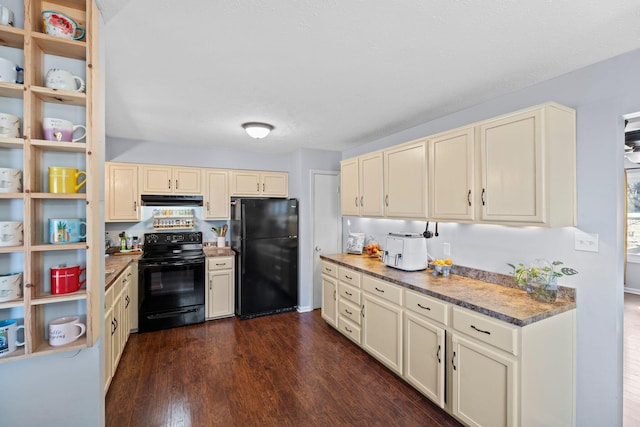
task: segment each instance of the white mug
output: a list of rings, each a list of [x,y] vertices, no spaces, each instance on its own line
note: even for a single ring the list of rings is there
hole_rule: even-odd
[[[23,244],[23,223],[19,221],[0,221],[0,246],[19,246]]]
[[[12,83],[24,84],[23,80],[18,80],[18,73],[24,71],[24,69],[11,61],[5,58],[0,57],[0,81]]]
[[[12,319],[8,320],[4,320],[0,321],[0,357],[5,356],[15,351],[17,347],[22,346],[26,343],[24,341],[20,342],[17,339],[17,332],[20,328],[24,330],[24,325],[17,326],[17,321]]]
[[[20,118],[14,115],[6,113],[0,113],[0,137],[9,138],[20,138]]]
[[[49,324],[49,344],[52,346],[60,346],[68,344],[75,341],[85,333],[86,327],[84,324],[79,322],[79,316],[68,316],[53,320]]]
[[[4,6],[0,5],[0,25],[9,26],[14,26],[14,14],[11,10]]]
[[[221,236],[217,237],[217,247],[224,247],[226,246],[225,237],[219,237]]]
[[[47,73],[45,80],[45,86],[53,89],[71,91],[80,92],[84,92],[86,87],[85,82],[81,77],[74,75],[70,72],[62,69],[52,68]]]
[[[22,296],[22,273],[14,273],[10,274],[0,275],[0,302],[12,301]]]
[[[17,193],[22,192],[22,171],[18,169],[4,168],[0,168],[0,193]]]
[[[53,118],[43,118],[43,131],[44,139],[55,141],[76,142],[86,138],[86,127],[82,125],[73,125],[73,123],[65,119]],[[76,130],[82,130],[81,135],[74,138],[73,136]]]

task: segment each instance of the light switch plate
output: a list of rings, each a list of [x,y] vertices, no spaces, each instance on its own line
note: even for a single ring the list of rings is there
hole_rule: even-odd
[[[574,235],[575,241],[575,250],[594,252],[598,252],[599,241],[599,237],[597,233],[587,233],[577,230]]]
[[[450,243],[444,243],[443,246],[443,252],[446,257],[450,256]]]

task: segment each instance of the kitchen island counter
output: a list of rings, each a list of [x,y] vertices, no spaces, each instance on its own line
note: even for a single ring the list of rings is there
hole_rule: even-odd
[[[378,259],[364,255],[344,254],[320,255],[323,260],[358,271],[395,284],[486,315],[517,326],[525,326],[547,318],[576,308],[575,298],[558,298],[554,303],[544,303],[533,300],[523,289],[510,287],[487,282],[451,273],[448,277],[440,276],[433,276],[431,269],[414,272],[400,270],[387,266]]]

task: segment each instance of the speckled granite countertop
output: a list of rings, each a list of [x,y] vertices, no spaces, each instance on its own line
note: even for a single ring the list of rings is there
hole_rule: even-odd
[[[559,298],[555,303],[542,303],[534,300],[522,289],[518,289],[474,279],[451,273],[450,277],[432,276],[432,269],[416,272],[409,272],[396,269],[387,266],[378,259],[362,255],[344,254],[321,255],[321,259],[335,263],[372,276],[439,299],[489,316],[517,326],[524,326],[576,308],[575,299]]]
[[[204,247],[203,249],[207,257],[214,257],[231,256],[235,256],[235,252],[229,247],[218,247],[213,246],[209,247]]]
[[[134,255],[111,255],[105,258],[105,273],[112,272],[109,274],[105,274],[105,290],[109,288],[113,283],[118,276],[127,266],[130,262],[134,262],[138,260],[141,255],[139,253]]]

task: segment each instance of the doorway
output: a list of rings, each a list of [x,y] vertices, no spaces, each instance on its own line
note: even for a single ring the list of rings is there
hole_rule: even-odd
[[[313,222],[312,240],[313,244],[313,284],[312,305],[313,309],[320,308],[322,299],[321,266],[320,254],[334,254],[340,252],[341,244],[341,228],[339,182],[339,171],[317,171],[311,170],[311,195]]]

